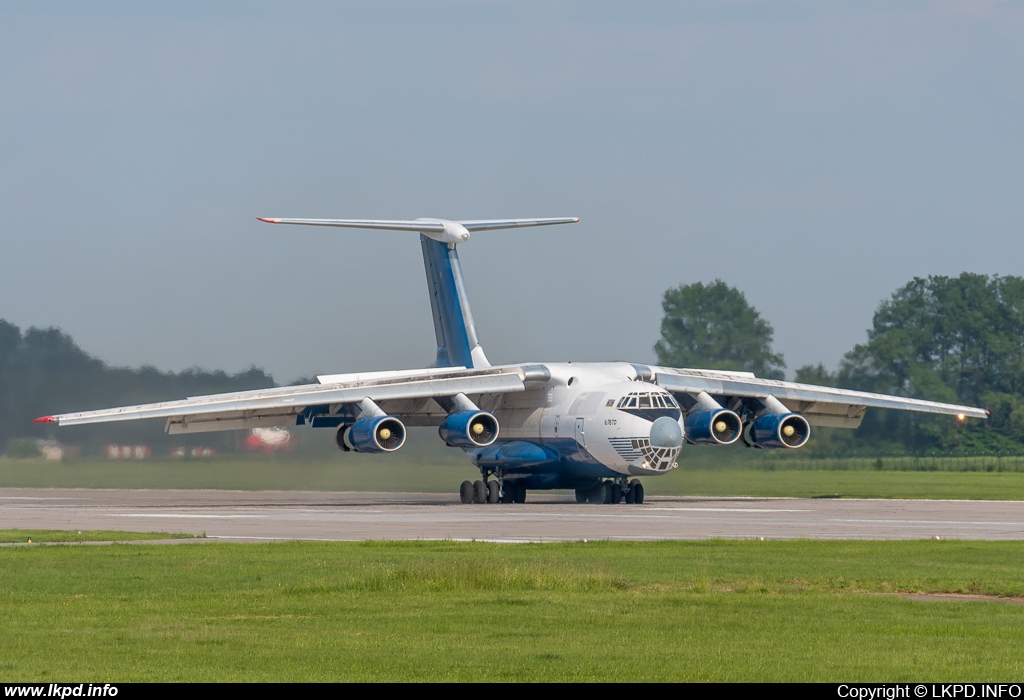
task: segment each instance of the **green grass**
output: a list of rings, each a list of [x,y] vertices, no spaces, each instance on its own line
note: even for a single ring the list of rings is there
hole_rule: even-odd
[[[386,456],[338,454],[330,459],[219,458],[215,460],[122,462],[94,461],[55,462],[12,460],[0,462],[0,487],[24,487],[285,490],[455,492],[461,481],[479,474],[458,454],[451,455],[451,462],[417,462]],[[679,468],[663,476],[644,479],[645,487],[650,495],[843,497],[1024,500],[1024,472],[951,471],[829,470],[798,468],[808,460],[765,463],[755,462],[753,466],[729,462],[719,465],[704,458],[683,459]]]
[[[205,544],[198,546],[21,547],[0,549],[0,677],[7,681],[283,681],[420,680],[971,681],[1018,679],[1023,672],[1024,606],[999,602],[921,602],[894,595],[899,592],[943,592],[1024,596],[1024,542],[911,542],[707,541],[691,542],[496,545],[481,543],[349,543]]]
[[[0,529],[0,543],[7,543],[26,542],[30,539],[35,543],[110,542],[147,540],[192,539],[197,535],[182,533],[150,532],[136,532],[101,530],[48,530]]]
[[[796,497],[891,498],[1024,500],[1024,473],[873,471],[763,470],[758,469],[694,470],[681,467],[667,476],[644,480],[646,493],[653,495]]]

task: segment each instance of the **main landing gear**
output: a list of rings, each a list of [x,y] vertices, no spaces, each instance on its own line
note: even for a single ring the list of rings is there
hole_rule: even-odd
[[[468,481],[462,482],[460,489],[460,499],[462,504],[503,503],[526,503],[526,489],[516,481],[484,479],[486,480]]]
[[[642,504],[644,500],[644,489],[642,484],[637,478],[630,481],[624,478],[616,480],[601,481],[594,487],[590,489],[577,489],[575,493],[577,503],[614,504],[624,502],[628,504]]]

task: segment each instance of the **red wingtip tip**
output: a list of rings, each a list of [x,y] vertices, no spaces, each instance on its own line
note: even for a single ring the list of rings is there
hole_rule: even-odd
[[[260,217],[257,217],[258,220],[268,223],[277,223],[277,221],[273,219]]]
[[[43,416],[33,420],[34,423],[56,423],[57,419],[53,416]]]

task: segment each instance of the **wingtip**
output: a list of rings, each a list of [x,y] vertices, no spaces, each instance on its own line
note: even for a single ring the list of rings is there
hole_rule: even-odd
[[[33,423],[57,423],[57,419],[53,416],[44,416],[34,419]]]
[[[274,219],[261,217],[257,217],[258,220],[263,222],[270,223],[278,223],[278,220]]]
[[[580,218],[578,217],[572,217],[573,221],[573,223],[578,223],[580,220]]]

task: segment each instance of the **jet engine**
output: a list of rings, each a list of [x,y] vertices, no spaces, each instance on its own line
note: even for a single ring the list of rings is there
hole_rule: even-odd
[[[361,418],[350,426],[344,425],[339,426],[335,440],[338,447],[344,451],[354,451],[364,453],[381,453],[394,452],[405,443],[407,431],[402,422],[396,418],[384,415]]]
[[[448,445],[463,448],[482,447],[490,445],[495,441],[498,435],[498,422],[492,414],[481,410],[459,410],[449,415],[439,429],[439,435]]]
[[[749,440],[758,447],[765,449],[794,449],[803,446],[809,438],[810,428],[808,421],[801,415],[794,413],[769,413],[756,418],[749,426]]]
[[[707,408],[694,411],[684,417],[685,430],[685,437],[691,444],[708,445],[726,445],[734,443],[740,437],[742,430],[742,423],[739,416],[735,412],[722,408],[715,409]]]

